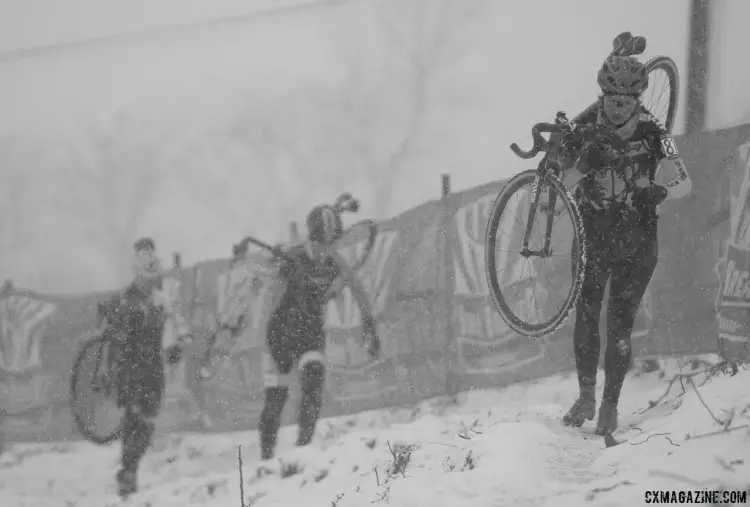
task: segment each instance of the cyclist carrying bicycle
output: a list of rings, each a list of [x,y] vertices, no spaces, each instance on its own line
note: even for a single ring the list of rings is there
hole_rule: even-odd
[[[598,73],[598,83],[602,93],[597,104],[573,121],[577,125],[593,124],[614,134],[615,142],[604,142],[600,139],[585,139],[563,144],[563,150],[573,162],[573,171],[567,171],[566,184],[578,180],[574,193],[582,215],[587,244],[587,261],[582,289],[577,304],[574,331],[574,347],[580,395],[563,419],[565,425],[580,426],[595,415],[595,384],[600,351],[599,318],[606,284],[609,279],[610,289],[607,310],[607,341],[604,366],[605,383],[595,432],[600,435],[610,434],[617,428],[617,408],[623,383],[631,360],[631,333],[637,311],[658,261],[657,225],[658,207],[664,200],[682,198],[692,190],[692,183],[672,137],[640,102],[649,82],[648,68],[635,57],[645,51],[646,39],[624,32],[614,39],[614,51],[606,58]]]
[[[155,242],[150,238],[142,238],[134,243],[135,255],[132,266],[135,280],[121,294],[113,297],[100,307],[109,320],[108,330],[114,338],[112,345],[116,351],[117,405],[125,410],[122,435],[121,467],[116,476],[119,496],[126,497],[137,491],[137,471],[140,461],[150,445],[154,429],[154,421],[160,410],[165,384],[165,375],[162,357],[162,341],[164,326],[169,310],[154,300],[155,293],[162,286],[162,268],[155,254]],[[179,360],[179,348],[173,348],[167,351],[167,361],[173,363]]]
[[[267,323],[266,348],[263,359],[263,372],[265,388],[265,400],[259,423],[261,450],[261,461],[273,458],[282,413],[288,394],[290,375],[296,362],[301,381],[302,397],[298,415],[298,446],[308,445],[312,439],[321,409],[325,370],[325,333],[324,324],[326,303],[346,284],[350,289],[361,311],[363,339],[372,357],[378,356],[380,344],[376,331],[376,325],[366,293],[354,274],[332,246],[344,234],[340,215],[343,207],[322,205],[314,208],[307,216],[308,241],[285,251],[276,246],[275,252],[280,261],[278,276],[284,285],[280,298]],[[351,205],[350,210],[356,211],[358,202],[351,200],[346,205]]]

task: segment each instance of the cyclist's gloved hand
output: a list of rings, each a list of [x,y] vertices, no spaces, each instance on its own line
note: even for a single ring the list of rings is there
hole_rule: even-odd
[[[582,146],[578,167],[579,171],[585,174],[591,170],[595,170],[605,166],[611,161],[605,149],[596,143],[592,142],[587,142]]]
[[[652,207],[660,204],[667,198],[667,191],[665,187],[661,185],[656,184],[646,187],[640,187],[635,189],[632,195],[632,202],[635,207]]]

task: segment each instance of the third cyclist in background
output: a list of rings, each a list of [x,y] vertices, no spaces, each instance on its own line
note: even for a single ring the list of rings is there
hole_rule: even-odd
[[[263,359],[263,372],[265,387],[265,398],[259,426],[262,461],[272,458],[281,421],[282,411],[288,397],[290,376],[295,366],[300,378],[302,395],[298,415],[298,446],[308,445],[312,439],[321,409],[326,362],[324,353],[326,338],[324,324],[326,303],[337,295],[345,283],[350,289],[361,311],[363,344],[373,358],[379,354],[380,342],[376,332],[376,324],[366,293],[354,273],[337,253],[333,246],[343,234],[341,210],[357,211],[358,203],[352,199],[340,202],[335,206],[317,206],[308,214],[307,221],[308,241],[285,252],[277,247],[276,252],[281,264],[278,275],[284,286],[282,295],[271,314],[267,326],[266,348]]]
[[[666,199],[681,199],[691,191],[692,183],[672,136],[642,104],[641,98],[649,83],[649,70],[635,57],[645,50],[646,40],[626,32],[615,38],[613,51],[604,61],[598,72],[598,82],[601,92],[597,105],[574,120],[577,125],[596,125],[609,131],[615,141],[583,140],[566,147],[574,166],[566,175],[566,184],[571,187],[570,178],[579,180],[574,194],[582,215],[588,249],[583,286],[577,303],[574,333],[574,348],[580,395],[562,420],[568,425],[578,426],[594,418],[596,409],[595,389],[600,350],[599,321],[606,283],[610,283],[607,311],[607,337],[604,365],[605,381],[595,432],[600,435],[610,435],[617,427],[617,409],[621,391],[631,359],[631,333],[637,311],[658,261],[657,225],[659,205]]]

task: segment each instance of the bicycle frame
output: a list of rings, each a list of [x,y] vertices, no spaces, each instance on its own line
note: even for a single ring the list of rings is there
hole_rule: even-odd
[[[361,227],[366,228],[366,245],[364,253],[356,264],[348,267],[355,271],[359,270],[369,258],[373,251],[378,233],[377,224],[371,220],[362,220],[343,230],[344,235]],[[251,236],[247,236],[238,244],[234,245],[231,262],[237,262],[245,258],[248,252],[248,244],[253,244],[272,253],[273,255],[285,260],[289,260],[288,256],[284,251],[276,250],[270,245],[258,239]],[[306,239],[294,243],[290,246],[301,246],[310,242]]]
[[[527,258],[532,256],[549,257],[552,253],[550,248],[552,227],[557,194],[550,188],[549,199],[546,208],[539,206],[540,193],[539,188],[544,181],[551,176],[556,178],[560,178],[561,168],[558,160],[550,160],[550,154],[562,147],[566,135],[573,134],[582,141],[596,139],[602,140],[606,139],[615,147],[622,150],[627,144],[614,131],[604,126],[593,124],[586,124],[582,125],[567,119],[565,113],[558,112],[555,119],[555,123],[538,123],[532,127],[532,137],[535,143],[530,151],[522,151],[515,142],[510,146],[512,151],[521,158],[528,159],[535,157],[540,152],[546,153],[538,166],[532,190],[531,202],[520,254]],[[538,208],[547,212],[547,224],[543,249],[534,251],[528,248],[529,237],[531,232],[531,227]],[[575,118],[580,119],[597,104],[593,104],[588,109]],[[541,133],[547,133],[551,134],[549,141],[543,138]],[[626,159],[621,159],[619,163],[624,164]]]
[[[566,119],[565,113],[559,112],[554,124],[546,123],[537,123],[532,129],[532,136],[535,143],[530,151],[522,151],[515,142],[511,145],[511,149],[519,158],[528,159],[535,157],[539,152],[545,152],[545,156],[538,165],[531,195],[531,201],[521,247],[520,254],[526,258],[534,256],[545,258],[551,256],[551,236],[554,217],[554,213],[557,197],[556,192],[550,189],[546,207],[542,207],[541,210],[547,214],[547,220],[543,246],[541,250],[530,250],[529,245],[531,230],[537,211],[540,207],[539,202],[541,195],[540,189],[545,180],[551,175],[559,178],[560,170],[559,164],[550,160],[550,152],[560,146],[557,141],[561,136],[555,137],[551,135],[550,140],[546,140],[541,136],[542,132],[553,134],[561,134],[565,132],[573,132],[576,127],[575,123]]]

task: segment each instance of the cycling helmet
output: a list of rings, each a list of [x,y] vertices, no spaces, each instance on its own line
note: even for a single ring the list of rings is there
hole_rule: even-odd
[[[155,244],[152,238],[145,237],[138,240],[134,243],[134,257],[132,265],[133,275],[137,278],[152,278],[160,276],[162,272],[160,261],[155,254]]]
[[[648,88],[649,79],[647,67],[634,56],[641,54],[646,50],[646,38],[639,36],[634,36],[629,32],[622,32],[613,41],[613,50],[604,62],[598,73],[598,83],[603,93],[607,94],[640,95]]]
[[[635,95],[639,96],[647,89],[649,82],[648,72],[646,66],[640,62],[635,57],[629,56],[625,56],[611,55],[606,59],[598,73],[598,83],[603,93],[609,94]]]
[[[155,243],[153,239],[149,237],[145,237],[139,239],[135,241],[134,246],[135,251],[137,252],[145,250],[149,250],[154,251],[155,249]]]
[[[330,245],[339,239],[343,233],[343,226],[339,211],[334,207],[327,205],[320,205],[312,209],[308,215],[306,222],[308,233],[308,240],[326,245]]]

